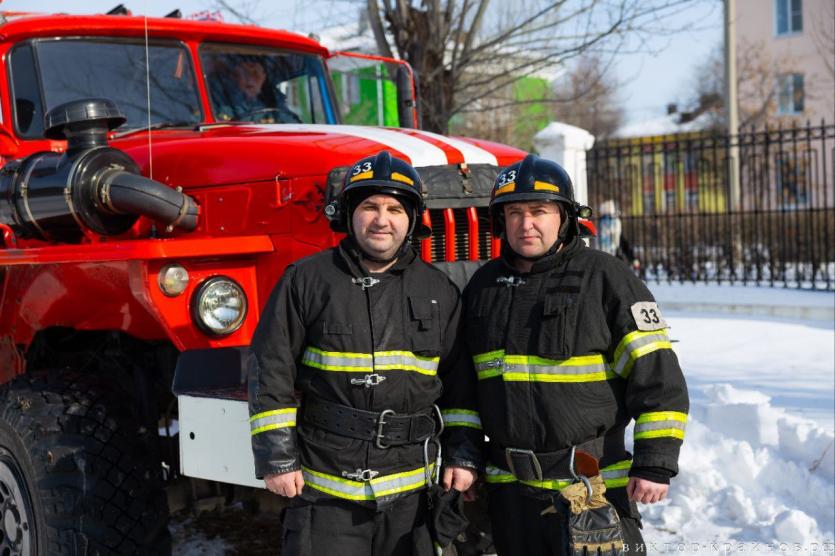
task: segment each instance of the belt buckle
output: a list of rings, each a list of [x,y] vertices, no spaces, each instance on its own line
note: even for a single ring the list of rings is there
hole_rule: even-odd
[[[531,450],[512,448],[505,448],[505,457],[510,471],[515,477],[519,478],[514,463],[514,457],[519,456],[527,457],[535,474],[535,480],[542,481],[543,477],[541,466],[534,452]]]
[[[384,425],[388,423],[384,420],[387,415],[395,415],[395,411],[390,409],[386,409],[379,414],[377,426],[377,434],[375,440],[375,444],[378,448],[382,449],[386,449],[390,447],[389,445],[383,444],[382,440],[385,438],[383,431]]]

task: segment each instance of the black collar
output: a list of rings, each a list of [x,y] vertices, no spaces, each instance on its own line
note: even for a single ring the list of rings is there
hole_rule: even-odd
[[[355,277],[363,277],[379,273],[371,273],[364,264],[363,255],[362,251],[351,236],[346,236],[340,243],[338,247],[338,251],[348,266],[351,274]],[[401,273],[416,259],[417,255],[415,251],[411,247],[407,247],[404,254],[399,257],[390,268],[385,271],[385,273]]]

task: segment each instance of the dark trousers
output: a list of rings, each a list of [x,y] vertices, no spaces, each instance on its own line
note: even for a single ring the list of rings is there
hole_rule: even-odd
[[[554,513],[549,513],[542,517],[541,512],[552,504],[544,491],[539,497],[534,489],[516,483],[488,485],[488,504],[494,545],[499,556],[558,556],[566,554],[568,544],[566,531],[561,517]],[[613,496],[606,496],[611,500],[616,499],[615,507],[621,520],[625,543],[628,547],[628,553],[645,553],[637,511],[626,500],[624,488],[612,490]]]
[[[354,502],[338,499],[320,499],[314,502],[295,497],[284,513],[281,556],[324,556],[333,555],[356,556],[430,556],[434,553],[426,522],[426,493],[422,491],[404,497],[380,510],[371,509]]]

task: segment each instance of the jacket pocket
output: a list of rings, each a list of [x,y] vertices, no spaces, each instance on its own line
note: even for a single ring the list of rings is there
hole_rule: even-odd
[[[426,297],[409,296],[410,321],[407,332],[411,337],[411,346],[414,354],[426,356],[436,356],[440,354],[441,348],[440,308],[437,300]]]
[[[292,505],[284,510],[282,524],[282,541],[281,554],[289,556],[312,556],[312,539],[311,537],[312,505],[308,503],[303,503],[300,505]]]
[[[538,355],[551,359],[566,359],[571,357],[573,331],[573,316],[575,311],[574,302],[574,297],[563,297],[547,296],[544,301],[541,319],[539,325],[538,346]]]

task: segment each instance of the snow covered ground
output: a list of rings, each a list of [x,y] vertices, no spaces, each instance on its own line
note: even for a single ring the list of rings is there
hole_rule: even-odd
[[[680,461],[680,475],[673,480],[670,497],[658,505],[641,507],[648,553],[711,554],[748,553],[834,554],[835,550],[835,344],[835,294],[751,287],[650,285],[671,327],[670,334],[688,381],[691,399],[691,416]],[[199,533],[180,537],[175,555],[242,553],[227,538]]]
[[[829,553],[835,552],[835,384],[835,324],[819,310],[832,307],[835,297],[830,293],[754,288],[657,286],[651,285],[662,306],[703,302],[709,306],[685,311],[665,311],[672,339],[688,381],[692,407],[680,463],[680,474],[673,482],[669,499],[659,505],[641,507],[649,553]],[[795,314],[798,307],[823,320],[780,318],[780,314]],[[787,313],[771,310],[771,317],[756,308],[788,307]]]

